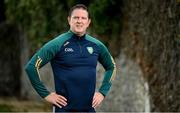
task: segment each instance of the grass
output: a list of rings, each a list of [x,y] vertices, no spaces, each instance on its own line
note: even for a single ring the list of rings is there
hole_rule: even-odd
[[[12,112],[11,108],[13,107],[10,106],[5,104],[1,104],[0,107],[0,112]]]
[[[44,101],[36,101],[24,100],[20,100],[8,98],[9,99],[0,99],[0,112],[51,112],[52,110],[52,106],[48,103]]]

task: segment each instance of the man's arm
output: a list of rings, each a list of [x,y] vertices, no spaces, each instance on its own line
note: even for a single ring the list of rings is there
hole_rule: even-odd
[[[32,85],[39,95],[47,101],[59,107],[64,106],[68,103],[65,102],[67,101],[66,98],[53,92],[51,93],[49,92],[43,84],[40,78],[39,69],[45,65],[47,63],[52,60],[60,49],[64,42],[69,39],[72,35],[72,33],[71,32],[67,32],[63,34],[58,36],[58,37],[52,40],[43,46],[31,59],[27,64],[25,68],[29,78],[32,84]]]
[[[107,94],[110,89],[111,85],[112,85],[112,81],[113,81],[116,75],[116,68],[115,63],[107,48],[101,43],[99,44],[101,44],[100,47],[100,54],[98,59],[99,61],[103,66],[105,70],[104,78],[101,86],[99,90],[99,92],[95,92],[93,99],[92,107],[97,108],[95,107],[99,106]]]
[[[101,51],[99,58],[99,62],[101,63],[105,70],[104,78],[101,86],[99,90],[100,93],[104,96],[106,96],[109,91],[112,84],[112,82],[114,79],[116,75],[116,66],[114,60],[110,54],[110,53],[106,47],[102,44],[101,46],[101,50],[100,53]]]
[[[31,59],[27,64],[25,68],[25,69],[30,80],[32,85],[39,95],[47,101],[61,108],[63,106],[61,105],[65,106],[68,104],[66,103],[67,99],[66,98],[53,92],[51,93],[48,91],[42,82],[40,76],[39,69],[42,67],[52,59],[53,59],[56,54],[60,48],[59,44],[57,39],[54,39],[41,48]]]
[[[30,80],[32,85],[39,95],[43,98],[50,94],[50,93],[46,88],[41,80],[40,73],[39,74],[39,69],[45,65],[47,63],[55,56],[56,50],[56,46],[51,42],[49,43],[48,43],[39,50],[30,60],[27,64],[26,63],[25,69]]]
[[[40,69],[39,65],[40,67],[42,60],[39,56],[38,58],[38,55],[35,55],[28,63],[25,68],[26,71],[31,83],[33,87],[39,95],[43,98],[50,94],[50,93],[43,84],[41,80],[40,81],[39,67]]]
[[[111,55],[110,54],[110,53],[103,43],[98,40],[94,38],[89,35],[88,36],[87,34],[86,39],[94,43],[96,43],[99,48],[99,54],[98,61],[101,63],[105,70],[104,78],[101,86],[99,90],[99,92],[105,96],[106,96],[111,86],[112,82],[114,79],[116,75],[116,66],[114,61]]]

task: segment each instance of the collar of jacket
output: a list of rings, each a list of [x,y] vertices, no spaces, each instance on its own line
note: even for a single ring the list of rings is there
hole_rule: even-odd
[[[75,34],[75,33],[70,30],[67,32],[70,32],[72,34],[72,38],[76,40],[81,40],[79,41],[84,40],[85,40],[85,38],[86,34],[82,35],[84,36],[79,36]]]

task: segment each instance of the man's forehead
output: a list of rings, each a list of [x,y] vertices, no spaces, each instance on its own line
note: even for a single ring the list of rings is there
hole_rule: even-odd
[[[88,12],[86,10],[82,9],[74,9],[72,12],[71,16],[87,16],[88,18]]]

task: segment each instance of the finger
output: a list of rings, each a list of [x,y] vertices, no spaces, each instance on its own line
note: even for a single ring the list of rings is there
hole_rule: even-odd
[[[92,103],[93,107],[96,102],[96,100],[94,98]]]
[[[96,106],[98,102],[97,103],[97,99],[96,98],[93,102],[93,106],[91,107],[95,107]]]
[[[67,103],[67,99],[66,98],[62,96],[58,96],[58,100],[62,102],[62,103],[66,105]]]
[[[57,101],[58,104],[62,106],[66,106],[66,104],[63,104],[61,101]]]
[[[68,103],[63,100],[58,98],[57,101],[58,103],[64,106],[68,105],[66,104]]]
[[[67,101],[67,99],[63,96],[59,95],[57,96],[65,101]]]
[[[62,108],[62,106],[56,102],[54,104],[60,108]]]
[[[98,103],[94,103],[92,107],[95,108],[96,108],[97,104]]]
[[[93,98],[92,104],[94,104],[95,103],[95,99]]]
[[[98,102],[100,101],[97,101],[94,106],[96,109],[97,105],[98,107],[100,103]]]
[[[96,96],[94,94],[93,99],[94,100]]]

